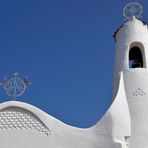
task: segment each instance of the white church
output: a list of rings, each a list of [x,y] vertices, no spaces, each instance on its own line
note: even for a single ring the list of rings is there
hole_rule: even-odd
[[[123,14],[127,21],[116,31],[114,35],[116,48],[114,80],[113,85],[113,103],[101,119],[93,126],[89,128],[79,128],[70,126],[65,124],[44,112],[38,108],[26,103],[15,101],[9,101],[0,104],[0,148],[148,148],[148,68],[148,25],[140,20],[141,14],[143,13],[142,6],[135,2],[127,4],[124,8]],[[5,78],[2,84],[7,91],[8,95],[12,95],[12,84],[17,84],[22,85],[16,89],[21,89],[21,93],[15,89],[14,98],[21,94],[25,89],[27,83],[28,83],[27,79],[22,81],[19,79],[17,74],[15,74],[13,79],[9,80],[9,81]]]

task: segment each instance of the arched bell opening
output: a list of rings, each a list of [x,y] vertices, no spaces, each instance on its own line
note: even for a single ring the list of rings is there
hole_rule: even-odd
[[[143,68],[143,57],[141,51],[139,47],[132,47],[129,52],[129,68]]]
[[[142,43],[138,42],[133,42],[130,47],[129,51],[128,64],[130,69],[133,68],[146,68],[146,60],[144,47]]]

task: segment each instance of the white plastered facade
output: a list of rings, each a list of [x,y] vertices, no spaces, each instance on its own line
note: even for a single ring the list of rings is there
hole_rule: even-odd
[[[148,148],[148,126],[147,128],[148,122],[148,102],[147,98],[148,90],[147,83],[148,85],[148,73],[147,69],[148,61],[148,31],[147,26],[137,19],[133,18],[133,20],[127,22],[120,28],[116,34],[116,48],[115,71],[114,77],[113,96],[113,103],[105,114],[98,123],[93,126],[89,128],[80,128],[74,127],[67,125],[35,107],[26,103],[14,101],[6,102],[0,104],[0,148],[69,148]],[[129,51],[132,46],[138,46],[141,50],[144,60],[144,68],[129,69],[128,63],[129,57]]]
[[[129,147],[132,148],[147,148],[148,146],[148,92],[148,72],[147,68],[148,64],[148,28],[147,24],[143,23],[144,22],[138,20],[134,17],[133,19],[124,24],[119,30],[116,35],[116,51],[115,66],[114,81],[113,92],[113,96],[115,96],[117,91],[118,91],[118,84],[120,81],[120,77],[119,73],[122,72],[123,76],[124,86],[130,114],[131,126],[131,135],[129,141]],[[137,47],[141,50],[143,61],[143,67],[141,68],[129,68],[129,55],[130,49],[133,47]]]
[[[123,84],[123,78],[122,76],[119,88],[119,92],[115,100],[109,109],[104,116],[97,124],[92,127],[88,128],[78,128],[69,126],[50,116],[44,112],[37,108],[31,105],[24,103],[15,101],[5,102],[0,105],[0,148],[43,148],[83,148],[81,147],[90,148],[127,148],[128,144],[127,138],[130,136],[130,120],[128,107],[124,89]]]

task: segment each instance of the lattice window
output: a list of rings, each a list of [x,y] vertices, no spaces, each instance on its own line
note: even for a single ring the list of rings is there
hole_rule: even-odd
[[[50,135],[51,132],[50,131],[38,117],[32,113],[24,109],[16,107],[10,107],[12,108],[7,108],[1,111],[0,112],[0,130],[19,129],[37,130],[39,132],[43,133],[47,135]]]

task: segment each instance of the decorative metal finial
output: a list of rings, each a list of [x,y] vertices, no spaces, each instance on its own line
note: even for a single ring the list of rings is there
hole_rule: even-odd
[[[7,77],[4,77],[4,79],[0,84],[1,85],[2,85],[7,95],[12,97],[13,100],[16,100],[16,97],[18,97],[22,95],[25,91],[28,85],[32,84],[31,83],[26,76],[22,79],[16,71],[15,73],[14,73],[12,78],[8,80]]]
[[[143,13],[143,6],[136,2],[131,2],[133,3],[129,3],[124,7],[123,11],[123,15],[125,18],[125,20],[130,20],[134,17],[140,19],[138,18],[142,18],[142,16],[141,16]]]

